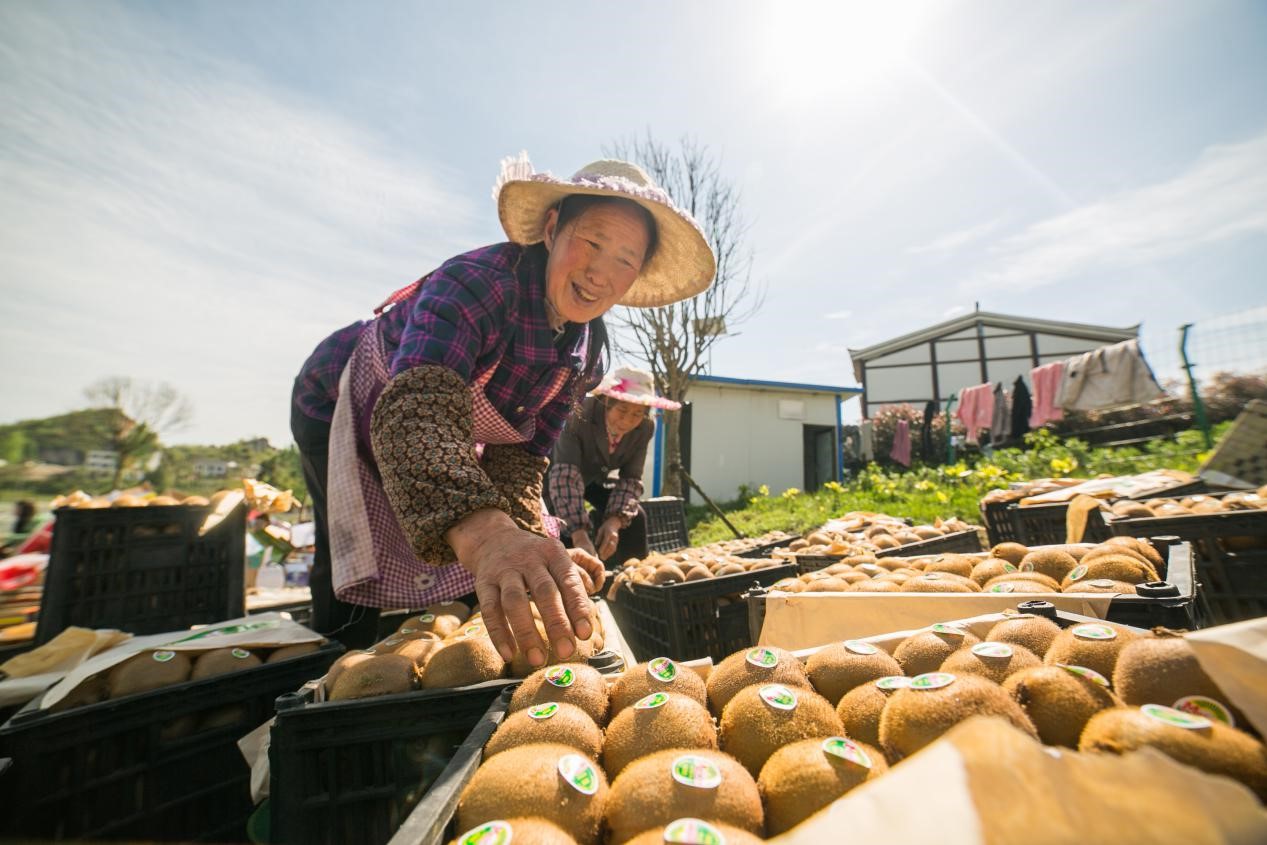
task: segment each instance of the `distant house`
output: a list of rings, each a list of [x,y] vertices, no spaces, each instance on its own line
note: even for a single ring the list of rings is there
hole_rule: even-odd
[[[862,415],[869,418],[881,406],[905,403],[921,409],[927,401],[935,400],[943,411],[947,401],[962,389],[989,382],[1001,382],[1010,387],[1018,376],[1026,376],[1037,366],[1137,337],[1139,326],[1117,328],[976,311],[863,349],[849,349],[856,378],[863,388]]]
[[[196,476],[202,478],[220,478],[225,477],[229,469],[229,462],[220,459],[204,458],[193,461],[193,471]]]
[[[682,464],[710,498],[723,502],[734,498],[742,484],[754,489],[764,483],[775,494],[792,487],[812,491],[826,482],[841,479],[843,473],[840,434],[843,402],[862,391],[857,388],[700,375],[693,378],[681,420]],[[663,425],[659,422],[643,479],[648,494],[658,495],[670,468],[664,465]]]
[[[79,466],[83,464],[85,456],[83,452],[74,448],[42,447],[37,450],[37,460],[43,463],[69,467]]]
[[[117,470],[119,463],[119,453],[112,450],[90,450],[85,453],[83,465],[87,471],[96,473],[111,474]]]
[[[267,439],[262,437],[249,440],[243,441],[243,445],[251,452],[257,452],[268,451],[272,448]]]

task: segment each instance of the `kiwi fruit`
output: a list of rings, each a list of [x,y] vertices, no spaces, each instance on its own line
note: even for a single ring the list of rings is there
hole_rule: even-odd
[[[898,593],[902,592],[902,587],[900,583],[891,580],[869,579],[868,580],[852,584],[846,592],[883,593]]]
[[[182,504],[181,501],[172,496],[158,495],[149,500],[148,506],[152,507],[161,506],[174,506]]]
[[[195,495],[184,498],[180,503],[187,506],[195,506],[204,507],[210,504],[209,500],[205,497]]]
[[[572,642],[574,649],[571,655],[566,658],[559,657],[552,643],[548,637],[543,623],[538,620],[535,623],[542,642],[547,644],[545,666],[555,665],[563,663],[585,663],[597,652],[591,640],[578,640],[574,638]],[[512,677],[525,677],[540,667],[534,667],[529,661],[525,652],[521,650],[517,650],[509,666],[509,672]]]
[[[629,841],[629,845],[662,845],[673,842],[714,842],[726,845],[761,845],[764,840],[748,832],[729,825],[690,818],[676,820],[663,827],[645,831]]]
[[[648,695],[632,706],[620,710],[612,719],[606,731],[602,752],[602,763],[607,774],[614,779],[632,761],[651,753],[674,748],[716,750],[718,746],[717,732],[712,716],[702,704],[691,698],[672,692],[655,692]]]
[[[195,661],[190,677],[192,681],[218,675],[225,674],[262,665],[262,661],[249,650],[240,648],[222,648],[202,653]]]
[[[891,655],[874,645],[856,640],[852,640],[842,643],[835,643],[821,649],[809,657],[806,668],[811,683],[814,689],[835,706],[847,692],[866,682],[886,676],[903,674],[901,666]]]
[[[447,637],[456,632],[462,626],[462,621],[455,615],[447,613],[443,614],[437,614],[430,611],[426,611],[420,614],[409,617],[401,625],[398,631],[429,633],[433,633],[442,638]]]
[[[946,554],[935,557],[924,566],[924,573],[939,572],[944,572],[958,575],[965,578],[970,577],[974,567],[970,561],[961,555],[953,554]]]
[[[1006,582],[1017,585],[1013,591],[1033,591],[1033,588],[1024,587],[1024,581],[1037,585],[1039,592],[1061,592],[1060,582],[1042,573],[1031,571],[1018,571],[993,578],[984,586],[983,590],[989,592],[997,584]]]
[[[1008,561],[993,556],[977,564],[972,569],[968,577],[982,587],[993,578],[1017,571],[1016,566]]]
[[[1018,566],[1025,556],[1030,551],[1028,547],[1022,544],[1014,542],[1005,542],[994,545],[990,550],[991,557],[1003,560]]]
[[[1061,629],[1056,623],[1044,617],[1025,614],[1002,620],[995,624],[987,634],[987,641],[1008,643],[1023,646],[1036,656],[1045,655]]]
[[[459,797],[456,815],[459,829],[467,830],[486,822],[512,817],[534,816],[542,818],[560,827],[582,845],[597,845],[605,805],[609,793],[605,775],[597,764],[568,745],[556,743],[537,743],[512,748],[489,758],[479,767]]]
[[[367,659],[345,666],[331,689],[329,699],[333,701],[359,699],[391,694],[408,692],[416,687],[418,679],[417,669],[409,658],[395,654],[375,654]]]
[[[662,828],[678,819],[691,818],[726,824],[759,836],[764,827],[764,814],[757,785],[751,774],[731,756],[717,751],[673,749],[654,753],[631,763],[614,779],[605,812],[606,824],[611,833],[611,845],[620,845],[645,831]]]
[[[450,845],[460,845],[467,842],[513,842],[517,845],[576,845],[576,840],[557,825],[544,819],[529,817],[492,820],[460,834]]]
[[[698,673],[667,658],[661,657],[634,666],[618,676],[609,691],[610,707],[612,715],[617,713],[653,692],[673,692],[690,698],[707,707],[707,696],[704,680]]]
[[[652,577],[652,583],[659,585],[674,583],[681,583],[685,581],[685,574],[680,566],[674,563],[667,562],[657,567]]]
[[[1058,584],[1064,577],[1078,565],[1078,561],[1066,552],[1058,549],[1039,549],[1031,552],[1024,557],[1018,567],[1022,572],[1036,572],[1047,576]]]
[[[1112,678],[1119,653],[1127,644],[1136,639],[1137,635],[1128,629],[1101,622],[1075,625],[1062,631],[1053,641],[1044,658],[1044,662],[1049,665],[1058,664],[1081,666],[1094,670],[1107,679]]]
[[[1089,719],[1099,711],[1121,705],[1120,701],[1107,686],[1081,673],[1081,667],[1071,667],[1041,665],[1023,669],[1003,681],[1003,688],[1023,707],[1038,731],[1039,738],[1046,744],[1076,748],[1083,729]]]
[[[443,641],[433,638],[418,638],[409,640],[395,647],[391,653],[399,654],[407,657],[413,661],[421,672],[433,656],[446,645]]]
[[[959,629],[952,626],[939,625],[930,630],[913,635],[902,641],[896,648],[893,655],[902,668],[903,674],[913,677],[920,674],[937,671],[946,658],[963,646],[971,646],[980,642],[979,638],[964,629]]]
[[[523,709],[508,716],[497,729],[484,748],[485,759],[509,749],[536,743],[558,743],[574,748],[595,761],[603,749],[603,732],[584,711],[572,704],[551,702]]]
[[[1149,564],[1141,559],[1120,553],[1109,553],[1094,557],[1088,556],[1073,570],[1067,575],[1062,584],[1065,588],[1078,580],[1105,579],[1123,581],[1135,584],[1158,580],[1158,576]]]
[[[1178,632],[1163,628],[1154,628],[1151,636],[1139,637],[1121,649],[1112,677],[1113,688],[1126,705],[1162,704],[1173,707],[1182,698],[1196,696],[1212,699],[1228,709],[1235,724],[1243,724],[1243,716],[1233,708],[1228,697],[1202,668],[1189,642]]]
[[[975,675],[986,678],[1000,685],[1007,678],[1020,670],[1043,665],[1041,660],[1026,648],[1016,644],[985,641],[975,645],[963,647],[948,657],[938,670],[956,675]]]
[[[808,593],[838,593],[847,591],[850,585],[847,581],[834,577],[822,579],[817,579],[808,583],[803,592]]]
[[[1141,554],[1158,572],[1165,567],[1165,561],[1149,540],[1125,536],[1117,536],[1105,541],[1105,545],[1113,545],[1122,546]]]
[[[775,647],[763,647],[759,646],[729,655],[710,673],[706,683],[706,691],[710,710],[716,715],[720,715],[729,701],[741,690],[749,685],[773,683],[809,689],[812,687],[804,665],[788,651]]]
[[[722,749],[740,761],[755,777],[772,754],[781,747],[797,740],[843,734],[844,729],[832,703],[810,689],[790,687],[779,684],[754,684],[737,693],[726,706],[719,722],[719,734]]]
[[[458,601],[445,601],[426,606],[426,612],[432,613],[438,617],[443,616],[451,616],[456,618],[459,625],[466,622],[470,618],[472,611],[465,603]]]
[[[107,674],[98,674],[85,679],[60,700],[49,708],[49,712],[61,712],[107,700],[110,696]]]
[[[914,678],[912,686],[895,691],[881,714],[879,735],[881,747],[890,761],[900,760],[913,754],[934,741],[959,722],[973,715],[1001,716],[1015,727],[1036,738],[1037,734],[1035,727],[1019,704],[996,683],[974,675],[954,676],[942,672]]]
[[[843,737],[805,739],[780,748],[767,761],[758,778],[758,787],[766,810],[766,832],[772,836],[786,832],[860,784],[884,774],[889,767],[877,748]]]
[[[342,672],[354,665],[368,659],[378,653],[373,649],[347,652],[335,661],[325,675],[325,687],[327,696],[329,695]]]
[[[186,654],[179,651],[157,650],[143,652],[114,667],[109,673],[108,680],[109,698],[116,699],[125,696],[149,691],[188,680],[192,669],[191,662]]]
[[[502,678],[506,672],[506,664],[489,637],[477,636],[452,641],[437,651],[431,653],[422,676],[422,687],[426,689],[450,688],[464,686]]]
[[[1123,500],[1114,504],[1111,508],[1112,512],[1116,515],[1123,518],[1152,518],[1154,515],[1151,509],[1142,503],[1129,500]]]
[[[267,658],[266,663],[275,663],[299,657],[308,654],[314,653],[320,649],[321,644],[313,642],[307,643],[299,643],[275,649]]]
[[[901,675],[892,675],[859,685],[842,697],[837,707],[837,713],[843,724],[846,736],[872,746],[879,747],[879,726],[881,714],[893,692],[910,685],[910,679]]]
[[[1079,750],[1086,752],[1106,752],[1119,754],[1145,747],[1153,747],[1179,762],[1209,773],[1229,776],[1245,784],[1262,800],[1267,800],[1267,750],[1262,743],[1245,733],[1215,720],[1201,719],[1198,727],[1181,727],[1174,723],[1199,718],[1164,706],[1149,704],[1142,708],[1120,707],[1099,712],[1088,721],[1079,741]]]
[[[602,675],[594,668],[584,664],[560,664],[541,668],[529,675],[514,692],[509,707],[509,712],[514,713],[537,704],[556,702],[570,703],[578,707],[600,726],[606,725],[609,703],[607,689]]]
[[[1100,593],[1123,594],[1137,594],[1136,585],[1124,582],[1107,579],[1076,580],[1067,588],[1066,592],[1073,593]]]

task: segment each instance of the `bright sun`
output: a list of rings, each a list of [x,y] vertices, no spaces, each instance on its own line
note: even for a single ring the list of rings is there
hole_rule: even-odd
[[[913,33],[930,4],[913,0],[850,0],[797,2],[793,1],[770,4],[765,31],[758,36],[764,47],[764,75],[783,93],[799,97],[811,97],[866,84],[904,62]]]

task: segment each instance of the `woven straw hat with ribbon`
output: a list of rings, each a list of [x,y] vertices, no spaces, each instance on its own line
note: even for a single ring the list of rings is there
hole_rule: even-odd
[[[500,175],[493,189],[501,224],[510,240],[522,244],[535,244],[543,240],[547,212],[565,197],[576,194],[619,197],[635,202],[650,212],[657,224],[658,245],[655,252],[619,304],[634,307],[657,307],[689,298],[707,289],[716,271],[715,258],[701,228],[689,213],[676,207],[669,196],[637,165],[617,160],[600,160],[584,166],[569,179],[561,179],[546,172],[535,173],[526,152],[503,160]]]
[[[599,385],[591,391],[591,395],[600,395],[621,401],[667,410],[677,410],[681,408],[680,403],[657,395],[654,386],[654,378],[650,372],[632,367],[621,367],[606,375]]]

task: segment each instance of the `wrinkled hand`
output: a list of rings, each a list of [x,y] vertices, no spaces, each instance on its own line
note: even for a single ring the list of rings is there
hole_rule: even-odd
[[[546,663],[546,644],[542,641],[528,599],[535,603],[556,656],[566,659],[576,651],[575,638],[587,639],[593,634],[589,616],[592,610],[581,568],[559,542],[518,528],[503,512],[488,510],[473,513],[454,526],[446,535],[462,564],[475,575],[475,587],[487,632],[504,660],[510,661],[519,647],[534,667]]]
[[[590,552],[578,548],[568,549],[569,555],[578,568],[589,595],[596,595],[602,588],[607,572],[601,561]]]
[[[598,557],[603,560],[609,558],[616,550],[618,544],[621,525],[620,520],[616,517],[607,517],[600,526],[597,533],[597,538]]]

